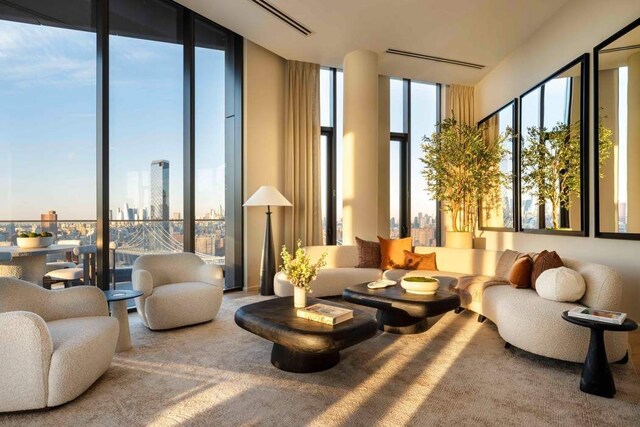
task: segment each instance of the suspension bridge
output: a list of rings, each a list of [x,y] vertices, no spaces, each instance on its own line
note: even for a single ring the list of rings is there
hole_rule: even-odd
[[[184,250],[182,242],[176,239],[169,231],[169,224],[161,222],[151,222],[136,225],[136,229],[132,234],[128,236],[124,242],[120,244],[116,251],[117,256],[124,255],[135,257],[147,254],[178,253]],[[225,256],[217,256],[196,251],[196,254],[209,264],[224,265],[225,260]]]

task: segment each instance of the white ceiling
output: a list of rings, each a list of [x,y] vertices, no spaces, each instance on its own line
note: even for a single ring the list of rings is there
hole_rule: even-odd
[[[496,65],[530,36],[537,28],[554,14],[568,0],[300,0],[270,0],[271,3],[313,31],[307,38],[266,12],[250,0],[178,0],[178,2],[285,58],[341,67],[344,55],[356,49],[366,49],[379,53],[379,74],[436,82],[472,85],[478,82]],[[383,53],[391,48],[485,65],[485,69],[479,70]]]

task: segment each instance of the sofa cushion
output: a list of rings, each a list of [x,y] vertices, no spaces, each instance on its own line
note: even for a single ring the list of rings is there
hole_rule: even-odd
[[[531,279],[531,286],[534,290],[536,287],[536,282],[541,273],[549,269],[556,268],[564,266],[562,261],[558,254],[554,251],[551,252],[544,250],[536,257],[535,256]]]
[[[405,269],[410,270],[425,270],[436,271],[438,270],[436,260],[436,256],[435,252],[430,253],[426,254],[419,254],[404,250],[405,258]]]
[[[360,268],[379,268],[381,261],[381,251],[379,242],[367,241],[356,237],[356,242],[358,258],[358,261],[355,267]]]
[[[174,328],[205,322],[214,319],[220,306],[220,299],[216,296],[220,292],[219,287],[201,282],[183,282],[155,287],[152,295],[145,299],[145,316],[150,329],[158,330]]]
[[[411,237],[399,239],[385,239],[378,236],[381,250],[381,258],[380,269],[383,270],[404,268],[405,259],[404,250],[411,251],[412,247],[412,239]]]
[[[317,277],[311,284],[312,290],[311,296],[315,297],[340,296],[346,287],[358,284],[379,280],[382,274],[380,269],[359,268],[351,267],[349,268],[323,268],[319,270]],[[274,291],[276,295],[281,297],[293,295],[293,287],[288,281],[284,273],[280,272],[276,274],[274,282]]]
[[[533,259],[528,255],[523,255],[515,261],[510,271],[509,276],[509,281],[512,287],[517,288],[527,288],[531,287],[531,278],[533,266]]]
[[[495,276],[500,277],[506,280],[510,280],[509,279],[510,272],[513,265],[516,261],[522,254],[519,252],[507,249],[501,254],[496,266],[495,272]]]
[[[563,266],[558,268],[545,270],[538,278],[536,288],[536,292],[543,298],[554,301],[567,302],[575,302],[581,299],[585,292],[586,288],[585,279],[576,271]]]
[[[56,406],[74,399],[86,390],[109,368],[117,343],[119,332],[119,328],[117,319],[105,316],[73,318],[50,321],[47,325],[53,344],[53,351],[49,373],[49,385],[48,406]]]

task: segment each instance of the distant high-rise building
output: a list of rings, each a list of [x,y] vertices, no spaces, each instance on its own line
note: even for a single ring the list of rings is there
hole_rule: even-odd
[[[155,220],[161,220],[168,221],[170,217],[169,210],[169,161],[165,160],[156,160],[151,163],[150,184],[150,219]]]
[[[51,210],[46,213],[41,214],[41,225],[42,231],[51,232],[56,237],[58,233],[58,223],[57,225],[58,217],[56,211]]]

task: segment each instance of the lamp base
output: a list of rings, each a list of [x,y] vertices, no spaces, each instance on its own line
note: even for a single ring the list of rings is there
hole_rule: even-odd
[[[266,224],[264,242],[262,254],[260,282],[260,294],[265,296],[274,295],[274,287],[273,285],[275,273],[275,259],[273,245],[273,240],[271,222],[271,211],[269,206],[267,206],[266,217]]]

